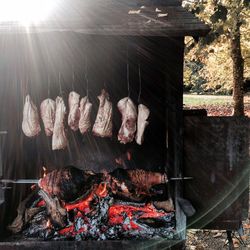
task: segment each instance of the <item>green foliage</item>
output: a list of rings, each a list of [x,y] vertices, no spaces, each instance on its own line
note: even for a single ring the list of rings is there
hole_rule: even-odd
[[[233,80],[232,61],[230,55],[230,37],[234,31],[235,19],[239,17],[241,24],[240,30],[241,36],[241,46],[244,63],[244,78],[250,78],[250,55],[249,51],[250,45],[250,8],[249,0],[191,0],[183,2],[184,6],[197,15],[201,19],[210,25],[212,31],[205,37],[200,39],[197,44],[190,36],[185,39],[186,47],[185,54],[184,77],[185,90],[189,89],[193,92],[201,93],[205,92],[221,94],[228,94],[232,93],[232,84]],[[198,71],[197,69],[198,65],[202,65]]]
[[[184,76],[185,87],[184,91],[194,92],[196,93],[200,93],[204,92],[204,88],[203,86],[206,82],[206,81],[200,73],[204,66],[203,63],[202,63],[198,61],[194,61],[186,60],[184,64],[185,69]]]

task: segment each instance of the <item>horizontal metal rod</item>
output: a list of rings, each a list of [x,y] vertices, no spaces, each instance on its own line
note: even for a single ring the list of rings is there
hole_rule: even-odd
[[[9,179],[0,179],[0,183],[5,183],[22,184],[38,184],[39,180],[40,179],[19,179],[15,180]],[[169,179],[170,181],[185,180],[191,180],[194,178],[192,177],[174,177]]]
[[[39,180],[40,179],[19,179],[15,180],[7,179],[0,179],[0,183],[7,183],[22,184],[38,184]]]
[[[181,180],[191,180],[194,178],[192,177],[175,177],[168,179],[172,181]]]

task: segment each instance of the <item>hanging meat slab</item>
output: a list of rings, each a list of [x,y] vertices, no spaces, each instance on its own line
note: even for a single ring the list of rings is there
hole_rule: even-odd
[[[41,116],[44,126],[46,136],[52,136],[53,132],[54,124],[55,121],[56,105],[55,101],[49,98],[48,98],[41,103],[40,108]]]
[[[139,104],[138,109],[137,130],[136,139],[137,144],[142,145],[142,144],[144,140],[144,133],[145,129],[149,123],[147,120],[150,114],[150,110],[144,105],[143,104]]]
[[[62,98],[61,97],[57,97],[56,100],[56,109],[55,122],[53,131],[52,142],[52,150],[58,150],[63,149],[67,146],[68,142],[67,138],[66,137],[64,126],[64,120],[66,113],[66,107]]]
[[[101,137],[112,137],[112,130],[113,126],[112,122],[113,110],[112,104],[109,100],[109,95],[104,89],[101,91],[101,95],[98,96],[99,102],[99,107],[96,119],[92,131],[94,135]]]
[[[90,116],[92,108],[92,103],[90,103],[88,98],[87,96],[83,98],[82,98],[80,102],[80,116],[79,125],[79,129],[82,134],[86,133],[90,128],[91,127],[91,123]]]
[[[122,124],[119,131],[118,135],[118,139],[120,142],[121,143],[125,144],[133,141],[135,134],[136,130],[137,112],[136,107],[132,100],[128,97],[125,97],[118,102],[117,106],[119,110],[122,115]]]
[[[69,108],[68,123],[69,127],[74,131],[77,131],[79,127],[80,112],[79,107],[80,95],[77,93],[73,91],[69,93],[68,104],[69,104]]]
[[[41,130],[40,124],[39,121],[39,117],[38,110],[34,103],[32,101],[30,96],[28,94],[25,99],[24,109],[23,110],[23,114],[22,129],[25,135],[29,137],[33,137],[37,135],[38,135]]]

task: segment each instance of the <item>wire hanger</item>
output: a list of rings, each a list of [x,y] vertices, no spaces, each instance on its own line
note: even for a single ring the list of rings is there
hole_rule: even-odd
[[[25,92],[27,96],[29,94],[28,90],[30,86],[30,78],[31,77],[27,76],[25,84]]]
[[[127,85],[128,97],[130,97],[130,89],[129,74],[129,61],[128,48],[128,44],[127,47]]]
[[[75,88],[74,90],[75,78],[75,74],[74,67],[72,64],[72,89],[74,92]]]
[[[139,61],[138,67],[139,81],[139,88],[138,101],[138,105],[140,103],[141,99],[142,84],[141,77],[141,66]]]
[[[22,94],[23,98],[23,105],[25,102],[25,98],[27,94],[26,93],[26,87],[24,83],[23,84],[23,80],[21,76],[20,84],[22,89],[23,95]]]
[[[85,71],[84,75],[86,83],[86,95],[88,98],[89,94],[89,88],[88,73],[88,65],[87,56],[85,59],[85,70],[83,71]]]
[[[48,98],[50,98],[50,83],[51,85],[50,81],[50,77],[49,72],[47,77],[49,78],[47,78],[48,84]]]
[[[49,65],[50,67],[49,53],[48,48],[47,50],[47,75],[48,89],[48,98],[50,98],[50,84],[51,86],[50,78],[49,67],[50,69]]]
[[[60,70],[58,75],[59,89],[59,94],[62,98],[63,92],[62,93],[61,79],[61,73]]]

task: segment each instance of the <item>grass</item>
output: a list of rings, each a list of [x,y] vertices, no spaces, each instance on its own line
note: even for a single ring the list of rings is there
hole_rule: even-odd
[[[230,104],[233,102],[232,96],[225,96],[207,95],[198,95],[188,94],[184,94],[183,99],[185,106],[191,106],[210,105],[216,105],[220,106]]]

